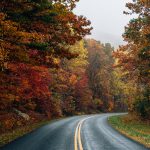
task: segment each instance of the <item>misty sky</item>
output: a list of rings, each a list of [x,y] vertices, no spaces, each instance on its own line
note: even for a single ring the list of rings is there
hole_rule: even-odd
[[[131,3],[131,0],[79,0],[81,1],[77,3],[77,6],[74,12],[79,15],[83,15],[87,17],[92,23],[93,29],[91,37],[96,39],[97,40],[104,42],[104,43],[109,42],[114,46],[116,47],[119,45],[124,43],[123,41],[122,34],[124,31],[124,26],[128,23],[131,18],[131,16],[124,15],[122,11],[127,10],[125,6],[125,3],[130,1]]]

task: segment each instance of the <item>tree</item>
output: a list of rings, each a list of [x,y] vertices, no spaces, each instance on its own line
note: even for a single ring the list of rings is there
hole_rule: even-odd
[[[105,46],[99,42],[95,40],[91,39],[87,39],[85,43],[86,43],[86,48],[87,48],[89,53],[88,58],[89,65],[87,69],[89,80],[89,84],[91,89],[93,93],[93,99],[99,99],[100,103],[101,103],[102,100],[103,105],[101,109],[101,110],[106,111],[111,111],[113,108],[113,98],[112,87],[112,75],[113,67],[112,69],[113,61],[112,54],[113,49],[110,44],[107,44]],[[108,47],[106,46],[108,45]]]
[[[14,22],[11,20],[6,19],[7,15],[4,13],[0,12],[0,71],[5,71],[5,69],[8,69],[8,63],[10,60],[17,61],[18,59],[26,61],[28,60],[28,56],[25,54],[25,50],[23,44],[26,42],[31,41],[29,40],[35,36],[33,33],[31,33],[23,32],[19,27],[18,23]]]
[[[70,60],[66,59],[63,59],[62,63],[62,67],[66,69],[67,70],[71,70],[69,71],[73,72],[79,76],[83,76],[82,75],[85,71],[88,64],[88,60],[87,62],[88,56],[88,52],[86,48],[85,49],[84,41],[82,40],[78,42],[74,45],[70,47],[70,51],[79,55],[75,58]]]
[[[2,0],[0,3],[0,91],[0,116],[2,112],[12,114],[11,117],[6,117],[2,122],[6,121],[6,124],[10,124],[10,128],[15,127],[18,122],[14,109],[18,111],[24,112],[30,115],[31,113],[31,118],[35,121],[34,113],[41,118],[45,116],[49,118],[54,117],[59,117],[63,115],[72,115],[77,111],[76,100],[76,85],[81,78],[81,74],[85,73],[85,69],[87,64],[87,51],[84,47],[84,43],[82,40],[84,36],[90,34],[91,29],[89,20],[82,16],[78,16],[73,13],[73,10],[79,0],[12,0]],[[85,96],[81,96],[80,103],[83,109],[87,111],[87,105],[85,100]],[[89,85],[86,81],[84,86],[82,86],[83,88]],[[84,92],[88,93],[89,89],[87,87]],[[66,61],[64,67],[63,64],[64,60]],[[23,121],[21,124],[25,124]],[[4,124],[5,129],[5,123]]]
[[[50,70],[50,71],[52,75],[52,83],[50,84],[50,88],[52,92],[52,98],[54,101],[52,102],[59,104],[59,105],[53,107],[55,112],[58,110],[63,114],[68,115],[72,115],[75,111],[75,99],[74,95],[75,91],[75,87],[77,80],[77,79],[76,75],[72,73],[61,68],[57,69],[54,69]]]
[[[35,64],[42,64],[51,65],[55,63],[52,59],[60,57],[72,58],[77,56],[77,54],[72,54],[69,50],[68,46],[75,44],[76,42],[80,40],[86,35],[90,33],[91,28],[89,27],[90,23],[87,19],[82,16],[78,16],[74,14],[72,10],[74,7],[76,1],[72,0],[68,1],[61,1],[57,0],[49,1],[48,0],[42,1],[27,1],[29,0],[22,1],[18,0],[14,1],[14,0],[9,1],[5,0],[5,1],[0,2],[1,12],[6,14],[6,20],[10,20],[17,23],[20,31],[24,34],[28,34],[32,37],[23,43],[16,41],[15,44],[23,47],[21,53],[25,52],[25,56],[27,56],[31,59],[25,60],[30,63]],[[23,61],[23,58],[18,60]],[[16,51],[15,54],[19,54]],[[10,52],[14,55],[14,53]],[[10,60],[12,59],[14,58],[10,58]],[[16,60],[16,58],[13,59]]]
[[[134,82],[138,84],[136,84],[137,90],[137,96],[133,99],[136,99],[133,104],[134,106],[132,110],[133,110],[139,113],[139,115],[143,117],[143,116],[146,117],[150,116],[149,111],[150,101],[149,97],[150,81],[149,79],[150,75],[150,71],[149,73],[150,67],[150,60],[149,62],[150,56],[150,44],[149,46],[150,40],[150,18],[149,11],[150,5],[149,1],[145,0],[136,0],[134,1],[126,4],[127,8],[131,11],[129,12],[125,12],[125,14],[137,14],[138,17],[134,19],[130,20],[129,24],[125,27],[125,32],[123,36],[126,42],[128,43],[124,46],[121,46],[118,51],[114,53],[118,61],[118,66],[121,67],[122,71],[124,71],[126,76],[129,80],[134,80]],[[142,107],[143,111],[138,111],[141,109],[136,109],[140,107]]]
[[[89,87],[88,82],[88,76],[85,74],[84,73],[80,80],[78,80],[78,81],[75,88],[76,88],[75,91],[75,103],[76,109],[79,113],[80,112],[90,113],[90,112],[92,109],[93,104],[92,99],[92,92]]]
[[[11,64],[9,74],[0,74],[1,78],[0,83],[0,87],[1,91],[0,95],[1,101],[0,100],[1,106],[1,110],[3,110],[7,109],[12,110],[15,106],[15,108],[19,108],[24,110],[36,110],[44,112],[46,115],[50,110],[49,111],[50,105],[50,101],[51,93],[49,89],[50,79],[51,79],[50,74],[47,68],[44,67],[34,66],[29,65],[21,63],[16,63],[18,64]],[[42,106],[43,108],[42,104],[46,101],[48,109],[44,108],[43,110]],[[41,107],[38,105],[40,100]]]
[[[43,99],[43,103],[47,103],[50,99],[51,95],[48,86],[50,78],[48,74],[48,67],[57,67],[61,61],[61,58],[65,58],[70,59],[78,56],[78,53],[72,53],[72,50],[69,50],[71,46],[82,39],[86,34],[90,34],[90,22],[84,17],[75,15],[73,11],[75,4],[79,0],[63,0],[65,1],[55,0],[51,1],[47,0],[42,1],[38,0],[37,1],[33,0],[29,1],[29,0],[4,0],[0,2],[0,72],[2,79],[0,88],[4,89],[3,85],[8,84],[5,92],[2,94],[3,100],[11,99],[11,101],[16,101],[17,98],[20,103],[33,99],[38,99],[39,100]],[[7,93],[10,93],[12,97],[7,98]],[[47,71],[47,78],[44,76]],[[42,103],[38,101],[39,105],[42,105]],[[43,108],[39,108],[41,112]],[[47,105],[43,104],[44,108]],[[46,78],[47,83],[44,82]],[[41,71],[37,70],[41,68]],[[10,83],[7,81],[11,81]]]

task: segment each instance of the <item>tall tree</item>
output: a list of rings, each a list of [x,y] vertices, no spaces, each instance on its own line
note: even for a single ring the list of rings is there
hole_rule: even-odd
[[[112,109],[113,98],[112,91],[112,69],[113,59],[111,54],[113,50],[113,49],[110,44],[106,44],[106,45],[104,45],[97,41],[92,39],[88,39],[87,41],[86,39],[86,47],[88,50],[89,54],[88,59],[89,65],[87,70],[89,79],[90,88],[92,89],[93,95],[93,99],[98,99],[103,102],[103,106],[102,110],[105,111],[103,110],[107,111]],[[107,46],[107,45],[108,45],[108,49]]]
[[[29,105],[36,102],[36,110],[46,113],[48,116],[55,111],[50,109],[56,108],[56,113],[61,113],[55,105],[61,105],[60,102],[56,102],[55,99],[51,99],[51,91],[53,89],[48,87],[51,86],[50,81],[51,77],[48,70],[51,67],[57,67],[61,61],[60,62],[61,58],[65,58],[69,59],[77,57],[79,55],[78,52],[73,51],[70,47],[82,39],[85,35],[90,34],[91,27],[90,26],[90,22],[84,17],[75,15],[73,12],[75,5],[78,0],[51,0],[53,1],[45,0],[2,0],[0,3],[0,78],[0,88],[2,92],[0,95],[0,103],[6,104],[6,107],[2,104],[3,109],[10,107],[20,107],[21,104],[23,108],[29,101]],[[72,90],[68,88],[74,89],[74,84],[73,79],[74,75],[70,72],[68,74],[65,70],[62,74],[60,70],[60,78],[62,78],[64,73],[67,79],[71,78],[68,86],[66,92],[64,88],[63,92],[72,94]],[[70,104],[75,99],[67,97]],[[60,82],[59,85],[64,84]],[[73,109],[72,105],[70,110]],[[66,80],[65,84],[68,82]],[[7,105],[6,103],[10,103]]]
[[[0,12],[6,14],[5,20],[10,20],[18,24],[17,30],[21,30],[22,34],[21,36],[28,33],[31,38],[21,43],[18,41],[12,44],[19,46],[21,50],[24,55],[30,58],[25,60],[29,62],[29,63],[44,64],[50,65],[54,63],[53,58],[63,57],[72,58],[78,55],[70,52],[68,46],[75,44],[76,42],[80,40],[86,35],[90,33],[91,28],[89,27],[90,23],[85,17],[75,15],[72,10],[75,6],[75,4],[78,0],[63,1],[55,0],[51,1],[47,0],[41,1],[29,1],[27,0],[23,1],[18,0],[14,1],[15,0],[6,1],[8,0],[4,0],[0,2]],[[13,56],[10,60],[17,60]],[[2,39],[6,36],[2,35],[1,37]],[[14,54],[11,50],[10,53]],[[21,58],[18,60],[23,61]]]
[[[150,92],[150,79],[149,81],[150,75],[150,71],[149,73],[150,67],[150,16],[150,5],[149,1],[145,0],[136,0],[134,1],[126,4],[127,8],[131,11],[129,12],[125,12],[125,14],[137,14],[138,17],[134,19],[130,20],[129,24],[125,27],[125,32],[123,36],[125,41],[129,44],[124,45],[126,46],[121,46],[117,52],[115,52],[115,55],[118,60],[118,64],[121,68],[126,74],[125,74],[128,79],[132,80],[136,83],[137,89],[137,97],[134,98],[138,101],[135,101],[134,106],[132,110],[136,110],[142,117],[146,117],[150,116],[149,111],[150,107],[150,100],[149,96]]]

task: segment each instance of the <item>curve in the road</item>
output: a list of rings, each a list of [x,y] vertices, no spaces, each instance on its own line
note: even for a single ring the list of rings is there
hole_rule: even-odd
[[[65,119],[58,121],[48,125],[42,127],[29,134],[26,135],[20,138],[1,148],[0,149],[3,150],[148,150],[148,149],[141,145],[125,137],[115,130],[108,124],[107,119],[110,116],[117,115],[121,115],[119,114],[100,114],[102,115],[82,116],[78,116]]]
[[[144,146],[137,143],[132,140],[129,139],[122,135],[111,127],[108,123],[107,118],[110,116],[117,115],[115,114],[103,114],[105,115],[97,116],[96,116],[86,121],[86,123],[84,123],[84,127],[82,129],[82,136],[83,140],[84,150],[148,150]]]

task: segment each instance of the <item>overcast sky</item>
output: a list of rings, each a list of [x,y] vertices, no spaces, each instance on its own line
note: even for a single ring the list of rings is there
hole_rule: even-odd
[[[87,17],[92,23],[93,28],[92,34],[91,36],[97,40],[104,42],[104,43],[109,42],[114,46],[116,47],[119,45],[124,43],[122,38],[122,34],[124,31],[124,26],[128,23],[131,18],[131,16],[124,15],[122,11],[127,10],[125,6],[126,2],[132,1],[130,0],[79,0],[81,1],[77,3],[77,6],[75,10],[75,13],[79,15],[83,15]]]

